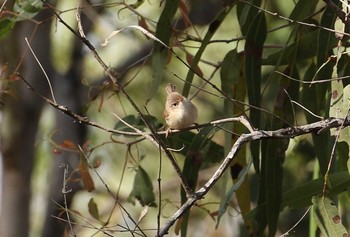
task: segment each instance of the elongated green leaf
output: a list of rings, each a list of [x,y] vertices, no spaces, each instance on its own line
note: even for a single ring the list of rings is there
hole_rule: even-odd
[[[186,157],[183,168],[183,175],[190,187],[192,191],[196,191],[195,190],[197,183],[199,172],[201,166],[204,161],[204,157],[206,157],[211,145],[211,139],[216,130],[215,128],[211,127],[208,127],[201,129],[191,142],[191,144],[187,152]],[[181,220],[181,236],[186,237],[187,235],[187,230],[190,212],[191,211],[187,211],[183,216]],[[187,201],[187,197],[185,191],[181,186],[181,204],[185,203]]]
[[[317,53],[317,68],[318,72],[314,80],[332,78],[333,68],[336,62],[334,60],[328,61],[329,57],[333,54],[331,50],[335,45],[336,39],[334,34],[326,30],[320,29],[318,38],[316,46],[318,46]],[[331,137],[329,131],[327,131],[319,136],[313,135],[313,140],[316,147],[322,147],[325,149],[316,149],[316,153],[320,166],[320,170],[323,175],[326,171],[328,165],[329,155],[331,152],[332,147],[334,138]],[[329,83],[316,84],[316,96],[314,99],[314,104],[316,101],[317,107],[316,113],[324,117],[329,117],[330,100],[331,100],[329,91],[331,90]],[[336,16],[335,12],[329,7],[327,7],[323,14],[320,23],[322,27],[328,28],[332,28],[335,22]]]
[[[262,60],[262,65],[275,65],[279,62],[280,65],[285,65],[289,63],[290,54],[298,48],[297,58],[304,60],[315,56],[319,48],[318,44],[314,43],[320,40],[320,29],[319,29],[306,34],[300,38],[298,43],[293,43],[289,45],[285,48],[275,53],[270,55],[266,58]],[[329,48],[336,46],[337,42],[334,37],[331,37],[328,42],[326,49],[328,49],[327,52],[329,52]],[[324,40],[323,37],[322,35],[322,40]],[[325,48],[321,49],[324,50]],[[322,78],[325,79],[325,77]]]
[[[188,70],[188,72],[186,78],[186,82],[183,89],[182,95],[186,97],[188,97],[190,90],[191,85],[195,74],[195,70],[198,66],[198,64],[201,58],[203,53],[208,45],[208,44],[210,40],[213,36],[235,4],[235,0],[229,4],[231,5],[225,7],[220,13],[216,19],[209,25],[209,28],[201,43],[201,45],[193,59],[193,60],[190,66],[193,70]]]
[[[320,195],[322,192],[324,183],[324,179],[323,177],[315,179],[308,182],[303,185],[287,191],[282,194],[282,198],[281,209],[288,207],[291,209],[296,209],[309,207],[312,203],[312,197]],[[342,193],[350,188],[350,174],[346,171],[342,171],[344,172],[340,172],[334,173],[329,175],[329,182],[328,195],[333,196]],[[253,209],[248,215],[249,218],[253,218],[258,212],[258,208]],[[266,208],[266,203],[262,203],[260,206]]]
[[[331,78],[333,73],[333,69],[336,62],[334,60],[328,61],[329,57],[333,54],[332,49],[337,45],[337,40],[334,33],[328,31],[320,28],[317,43],[317,68],[318,72],[315,78],[316,80],[320,79],[324,79]],[[323,112],[325,114],[321,114],[321,116],[328,117],[329,111],[328,109],[330,104],[330,97],[328,96],[330,88],[330,84],[328,83],[317,84],[317,100],[318,110]],[[335,24],[336,16],[335,12],[328,6],[322,16],[320,23],[322,27],[328,28],[332,28]],[[321,166],[321,170],[323,171],[325,167]],[[320,156],[319,159],[323,159]]]
[[[266,37],[266,21],[264,13],[260,12],[255,16],[253,21],[248,31],[246,38],[246,42],[244,50],[245,54],[245,73],[247,87],[247,91],[249,104],[260,108],[261,96],[261,58],[263,49],[263,45],[265,41]],[[260,142],[251,142],[250,145],[250,149],[255,169],[258,173],[262,170],[259,170],[260,158]],[[254,127],[260,127],[260,111],[256,109],[251,108],[249,116],[251,122]],[[263,230],[266,225],[266,218],[265,211],[261,211],[257,216],[258,222],[258,235],[260,234],[259,230]],[[265,187],[264,183],[266,179],[261,177],[265,175],[260,172],[260,181],[259,185],[262,185],[263,188],[259,189],[259,198],[263,198],[257,202],[260,203],[266,199],[262,197],[264,197]],[[261,167],[263,167],[263,161],[261,161]]]
[[[321,196],[315,196],[312,198],[313,208],[313,212],[315,220],[317,225],[320,229],[324,236],[337,236],[341,237],[348,236],[348,232],[342,224],[340,215],[335,204],[329,197]]]
[[[252,221],[244,217],[250,210],[250,185],[249,181],[246,177],[250,165],[247,165],[246,158],[246,146],[244,145],[240,150],[231,164],[230,171],[232,182],[232,187],[226,192],[226,186],[224,181],[223,183],[223,187],[220,191],[222,197],[216,225],[218,228],[221,218],[225,213],[229,204],[229,201],[235,193],[242,216],[248,231],[253,231]],[[224,94],[229,98],[233,98],[239,101],[244,101],[246,97],[246,89],[244,73],[244,65],[243,54],[238,54],[237,50],[235,49],[230,51],[225,55],[220,73],[221,79],[221,88]],[[230,117],[244,113],[244,106],[240,104],[236,104],[229,100],[225,100],[224,105],[224,109],[225,117]],[[240,124],[229,123],[224,125],[225,129],[231,131],[235,134],[241,134],[245,132],[246,128]],[[229,152],[238,136],[233,136],[229,133],[225,133],[225,155]]]
[[[244,36],[247,35],[249,30],[252,23],[252,19],[256,16],[259,10],[258,8],[254,7],[255,6],[260,6],[262,1],[260,0],[252,0],[250,5],[240,1],[238,1],[237,6],[237,14],[239,23],[241,30],[241,31]]]
[[[290,15],[290,19],[297,20],[301,21],[309,17],[313,14],[316,7],[319,1],[320,0],[310,0],[306,1],[298,1],[294,8],[293,9],[292,13]]]
[[[179,0],[173,0],[169,1],[164,1],[165,3],[164,9],[160,17],[158,22],[155,36],[162,42],[170,47],[169,43],[172,35],[172,22],[178,7]],[[168,55],[168,49],[157,41],[155,41],[154,46],[152,58],[153,78],[151,89],[151,91],[148,97],[148,101],[153,97],[159,86],[163,75],[164,68],[166,64]]]
[[[288,191],[283,194],[283,198],[282,207],[287,206],[291,208],[303,208],[311,205],[311,200],[312,196],[316,196],[321,194],[323,188],[324,182],[323,177],[311,181],[301,186],[294,189]],[[340,193],[346,190],[350,187],[350,175],[346,171],[342,172],[339,172],[329,175],[329,195],[335,195]]]
[[[251,27],[248,32],[244,51],[246,56],[245,69],[247,88],[249,103],[255,106],[260,106],[261,76],[261,58],[263,49],[263,45],[265,41],[266,37],[266,21],[264,13],[260,12],[254,19]],[[251,110],[250,118],[253,126],[259,127],[260,116],[260,112],[257,110]]]

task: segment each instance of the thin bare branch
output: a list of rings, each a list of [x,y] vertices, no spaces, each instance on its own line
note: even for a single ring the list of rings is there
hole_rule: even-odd
[[[64,208],[66,213],[67,219],[68,224],[73,236],[76,236],[76,234],[72,225],[72,224],[68,210],[66,194],[70,192],[71,192],[71,190],[67,190],[67,179],[69,175],[69,166],[66,164],[62,164],[62,166],[60,167],[64,168],[63,183],[62,192],[64,200]]]
[[[35,59],[40,67],[45,76],[47,80],[48,85],[50,90],[51,95],[54,102],[57,103],[54,95],[51,83],[49,78],[45,70],[41,64],[35,53],[30,45],[29,41],[28,40],[26,36],[25,39],[26,43],[32,54]]]

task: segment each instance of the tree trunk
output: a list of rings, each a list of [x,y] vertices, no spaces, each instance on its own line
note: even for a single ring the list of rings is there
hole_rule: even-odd
[[[29,224],[29,202],[31,195],[30,184],[33,165],[35,139],[43,101],[33,94],[20,80],[12,81],[8,78],[5,78],[1,89],[7,91],[2,98],[3,105],[1,127],[1,149],[3,161],[3,175],[1,208],[0,219],[0,237],[23,237],[28,236]],[[32,22],[26,21],[17,25],[13,32],[1,44],[1,64],[8,63],[13,67],[17,67],[22,55],[26,48],[25,38],[26,36],[29,40],[35,31],[34,36],[30,42],[33,49],[49,76],[52,75],[52,66],[48,57],[50,50],[50,43],[49,36],[50,26],[49,22],[38,25],[38,28],[35,30],[36,25]],[[40,93],[46,94],[48,90],[46,80],[43,73],[31,54],[27,53],[23,59],[22,65],[19,71]],[[51,15],[50,11],[43,11],[35,18],[38,20],[48,19]]]

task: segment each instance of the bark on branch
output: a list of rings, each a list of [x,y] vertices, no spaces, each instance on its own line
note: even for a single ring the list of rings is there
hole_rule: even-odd
[[[167,234],[169,230],[182,215],[187,211],[199,200],[204,198],[204,197],[222,175],[226,169],[230,166],[231,161],[232,161],[239,150],[245,143],[257,140],[267,139],[292,138],[306,134],[313,133],[320,134],[325,131],[332,128],[343,128],[350,125],[349,116],[345,119],[339,118],[330,118],[313,123],[301,126],[289,127],[272,131],[268,131],[260,130],[254,131],[248,134],[242,134],[237,140],[234,144],[222,163],[210,179],[197,191],[170,217],[168,221],[161,229],[158,236],[163,236]]]

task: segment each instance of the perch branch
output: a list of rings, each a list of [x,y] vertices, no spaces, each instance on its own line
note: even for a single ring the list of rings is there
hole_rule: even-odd
[[[209,180],[184,203],[169,219],[167,223],[163,226],[159,232],[159,236],[163,236],[167,234],[171,226],[173,226],[175,222],[199,200],[203,198],[223,174],[225,170],[229,167],[231,162],[239,150],[242,145],[248,142],[265,139],[270,139],[293,138],[302,135],[310,133],[314,133],[319,134],[326,130],[333,128],[343,128],[350,125],[349,117],[346,117],[346,119],[338,118],[331,118],[323,120],[313,123],[301,126],[289,127],[272,131],[266,131],[260,130],[254,131],[248,134],[242,134],[237,140],[232,147],[230,151],[227,155],[224,160],[216,171]]]

